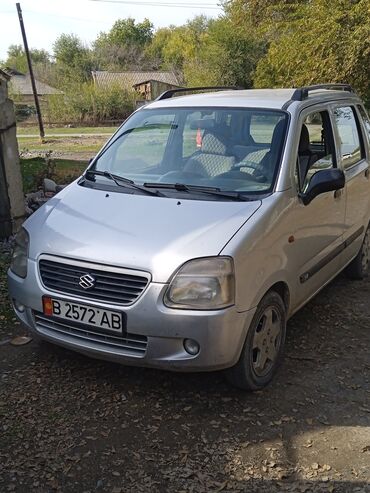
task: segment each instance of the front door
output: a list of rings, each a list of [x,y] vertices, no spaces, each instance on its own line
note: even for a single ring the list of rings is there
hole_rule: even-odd
[[[294,216],[294,241],[290,255],[294,255],[296,266],[296,298],[297,306],[302,304],[316,292],[339,271],[339,256],[343,238],[345,214],[345,194],[343,190],[335,192],[327,192],[317,196],[308,205],[304,205],[297,195]],[[333,131],[331,121],[328,110],[318,110],[313,113],[312,109],[303,111],[301,118],[301,134],[297,156],[296,174],[297,194],[304,193],[313,174],[321,170],[337,167],[337,163]]]

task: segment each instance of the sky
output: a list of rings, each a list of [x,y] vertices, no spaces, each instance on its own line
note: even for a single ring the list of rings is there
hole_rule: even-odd
[[[52,53],[52,44],[61,33],[75,33],[86,43],[92,42],[100,31],[108,31],[116,19],[132,17],[138,22],[142,21],[145,17],[149,18],[156,28],[167,26],[171,24],[180,25],[196,15],[204,14],[210,17],[215,17],[223,11],[219,6],[220,0],[98,0],[20,0],[29,48],[43,48]],[[12,0],[0,0],[0,60],[6,59],[7,48],[11,44],[22,44],[22,40],[16,8],[16,2]]]

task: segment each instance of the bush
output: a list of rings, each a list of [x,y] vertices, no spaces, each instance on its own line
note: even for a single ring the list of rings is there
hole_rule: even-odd
[[[92,83],[82,83],[84,84],[70,86],[65,92],[64,96],[56,95],[49,98],[49,122],[95,124],[110,120],[123,120],[133,111],[135,98],[134,97],[134,92],[128,91],[118,86],[113,86],[106,88],[98,88]]]
[[[81,175],[88,163],[85,161],[79,161],[64,159],[53,158],[51,150],[44,155],[31,158],[26,158],[21,154],[21,168],[23,183],[23,187],[24,193],[36,192],[42,187],[44,178],[48,178],[56,181],[59,185],[70,183]]]
[[[29,104],[22,104],[19,103],[15,104],[15,113],[17,122],[20,122],[26,120],[31,116],[35,115],[36,111],[34,106]]]

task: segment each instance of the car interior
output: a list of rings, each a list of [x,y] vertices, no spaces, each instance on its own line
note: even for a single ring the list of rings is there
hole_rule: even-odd
[[[129,178],[139,183],[153,182],[168,183],[181,183],[191,185],[209,186],[231,191],[267,192],[272,188],[284,144],[287,124],[287,117],[283,112],[252,109],[197,109],[174,110],[171,114],[149,112],[145,120],[141,119],[136,126],[99,158],[100,169],[109,169],[112,173]]]

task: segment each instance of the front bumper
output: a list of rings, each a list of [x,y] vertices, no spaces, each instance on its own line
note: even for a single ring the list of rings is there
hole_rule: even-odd
[[[234,305],[224,310],[203,311],[170,309],[163,305],[163,296],[168,284],[151,283],[143,294],[133,305],[121,307],[127,318],[127,337],[122,342],[116,340],[112,342],[110,337],[90,337],[85,329],[83,336],[81,331],[63,328],[60,331],[60,324],[44,323],[39,316],[43,310],[42,299],[44,295],[113,310],[120,310],[120,306],[89,300],[81,300],[69,295],[62,294],[48,290],[40,282],[37,262],[28,260],[28,274],[25,280],[8,271],[8,280],[10,297],[26,307],[22,313],[14,307],[17,316],[28,329],[39,337],[59,345],[96,358],[132,365],[143,366],[179,371],[192,371],[213,370],[231,367],[238,361],[247,330],[255,313],[255,309],[239,313]],[[193,357],[184,350],[184,339],[192,339],[198,342],[200,349],[199,353]],[[140,351],[131,350],[135,340],[140,342]]]

